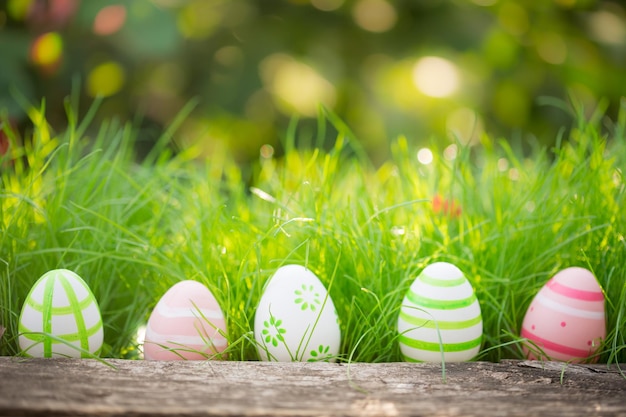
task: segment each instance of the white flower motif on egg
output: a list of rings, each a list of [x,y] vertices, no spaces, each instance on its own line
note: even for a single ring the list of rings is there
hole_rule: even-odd
[[[294,301],[297,304],[301,306],[301,310],[305,311],[305,310],[309,309],[314,312],[321,305],[320,296],[319,292],[315,291],[314,285],[307,285],[303,284],[300,289],[299,289],[294,292],[297,297]]]
[[[288,265],[279,268],[267,283],[256,311],[254,329],[258,352],[261,359],[265,361],[330,361],[338,355],[340,344],[340,332],[337,314],[332,300],[320,280],[310,270],[298,265]]]

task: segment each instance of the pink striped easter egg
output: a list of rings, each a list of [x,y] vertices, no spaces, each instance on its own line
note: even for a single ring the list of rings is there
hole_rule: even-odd
[[[543,353],[531,344],[524,344],[524,352],[529,359],[553,360],[573,362],[594,362],[598,359],[592,357],[606,336],[606,325],[604,307],[605,299],[597,280],[591,272],[583,268],[571,267],[559,272],[541,288],[529,306],[522,325],[521,336],[533,342]]]
[[[227,347],[226,330],[226,325],[223,313],[216,299],[207,287],[198,282],[187,280],[173,285],[162,297],[155,307],[149,319],[146,329],[144,348],[144,357],[148,360],[202,360],[210,358],[217,358],[222,359],[224,355],[218,355]]]

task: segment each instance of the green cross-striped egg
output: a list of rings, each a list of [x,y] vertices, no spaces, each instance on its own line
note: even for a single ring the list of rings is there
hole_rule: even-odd
[[[481,345],[483,326],[480,306],[470,283],[456,266],[446,262],[438,262],[427,266],[413,282],[402,303],[398,320],[398,326],[400,347],[405,360],[413,362],[439,362],[443,359],[447,362],[469,361],[478,354]]]
[[[24,302],[19,321],[19,345],[24,356],[41,357],[86,357],[91,356],[87,352],[97,356],[100,352],[103,341],[103,327],[99,307],[93,294],[85,282],[74,272],[64,269],[58,269],[47,272],[34,284]]]

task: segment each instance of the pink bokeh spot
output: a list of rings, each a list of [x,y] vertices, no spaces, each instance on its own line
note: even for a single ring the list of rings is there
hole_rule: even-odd
[[[120,30],[126,21],[126,7],[122,5],[111,5],[103,8],[99,11],[95,18],[93,26],[93,31],[95,34],[104,36],[113,34]]]
[[[60,29],[68,25],[76,13],[80,5],[79,0],[49,0],[47,1],[29,1],[29,6],[27,19],[29,24],[34,27],[39,31],[48,31]]]
[[[566,321],[565,323],[564,321],[560,323],[561,327],[565,327],[566,325]]]

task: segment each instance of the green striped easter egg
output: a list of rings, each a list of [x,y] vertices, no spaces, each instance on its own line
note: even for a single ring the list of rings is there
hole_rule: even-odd
[[[443,359],[448,362],[470,361],[479,351],[481,344],[483,327],[480,306],[470,283],[456,266],[446,262],[437,262],[426,267],[412,284],[403,301],[398,320],[400,348],[405,360],[413,362],[439,362]]]
[[[93,294],[85,282],[74,272],[64,269],[58,269],[47,272],[34,284],[25,300],[19,319],[19,345],[24,356],[41,357],[88,357],[89,355],[79,349],[98,355],[101,349],[103,341],[103,327],[99,307]]]

